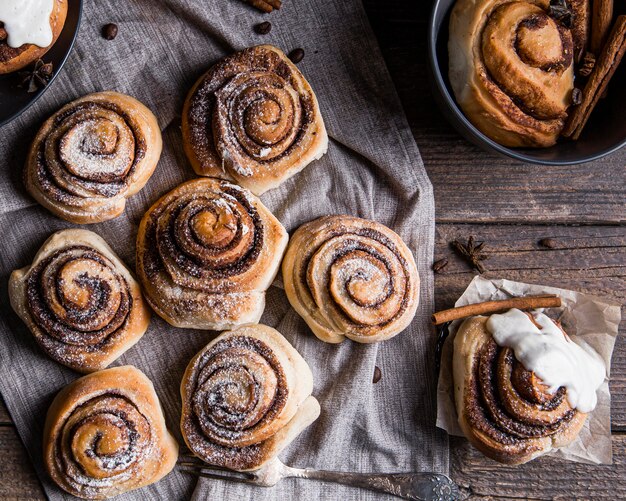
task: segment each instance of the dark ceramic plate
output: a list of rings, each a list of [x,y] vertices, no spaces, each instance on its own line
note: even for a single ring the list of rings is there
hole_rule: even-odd
[[[441,109],[446,117],[462,136],[481,147],[523,161],[541,164],[562,165],[582,163],[598,159],[617,150],[626,144],[626,74],[626,60],[621,64],[609,85],[607,97],[597,104],[578,141],[562,141],[549,148],[524,149],[508,148],[498,144],[480,132],[464,115],[456,103],[448,79],[448,32],[449,14],[455,0],[435,0],[429,24],[429,66],[433,93]],[[616,9],[622,8],[616,3]]]
[[[59,74],[74,44],[79,28],[82,9],[82,0],[69,0],[67,18],[62,31],[54,45],[43,57],[44,62],[52,62],[54,70],[54,74],[47,86],[33,93],[29,93],[24,89],[19,87],[20,79],[17,72],[0,76],[0,127],[17,117],[39,99]]]

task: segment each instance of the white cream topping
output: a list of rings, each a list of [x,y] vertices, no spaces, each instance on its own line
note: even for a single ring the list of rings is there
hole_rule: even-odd
[[[577,344],[561,331],[557,325],[545,314],[538,312],[531,313],[541,329],[537,328],[525,313],[517,309],[512,309],[505,313],[491,315],[486,324],[487,329],[499,346],[511,348],[517,359],[526,369],[535,373],[549,388],[549,393],[555,393],[561,385],[567,389],[567,398],[570,405],[582,412],[591,412],[597,404],[596,391],[603,382],[606,374],[606,368],[599,355],[590,347],[585,344]]]
[[[4,23],[4,28],[7,33],[7,44],[13,48],[17,48],[25,44],[33,44],[42,47],[47,47],[52,43],[53,35],[50,20],[50,16],[52,12],[55,0],[0,0],[0,21]]]

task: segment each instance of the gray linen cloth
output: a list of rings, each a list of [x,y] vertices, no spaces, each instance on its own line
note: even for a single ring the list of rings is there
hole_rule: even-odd
[[[74,226],[51,215],[26,195],[20,177],[28,146],[41,122],[63,104],[84,94],[110,89],[133,95],[155,112],[164,134],[164,151],[157,170],[145,188],[131,199],[123,216],[109,222],[87,226],[107,240],[126,263],[133,267],[136,231],[143,213],[158,197],[193,175],[181,146],[180,115],[185,95],[197,77],[222,56],[251,45],[270,43],[288,51],[301,46],[307,54],[299,66],[317,94],[331,139],[327,156],[261,198],[290,232],[306,221],[328,214],[351,214],[380,221],[399,233],[414,253],[421,277],[421,298],[417,316],[406,332],[382,344],[362,345],[348,341],[336,346],[320,342],[291,308],[281,287],[270,287],[263,322],[279,329],[311,365],[315,382],[313,393],[321,402],[322,414],[280,457],[289,465],[362,472],[427,471],[448,472],[447,437],[435,427],[434,334],[428,323],[433,306],[432,260],[434,233],[434,214],[432,189],[393,86],[359,0],[285,0],[283,9],[266,17],[237,0],[121,0],[105,2],[86,1],[77,44],[63,72],[40,101],[21,117],[0,130],[0,358],[0,390],[50,499],[69,499],[47,477],[42,462],[42,431],[47,409],[56,392],[79,375],[51,360],[38,349],[31,334],[12,311],[8,303],[7,282],[11,270],[28,264],[50,232]],[[217,334],[172,328],[155,315],[146,336],[114,364],[135,364],[153,381],[165,411],[167,423],[181,444],[179,383],[188,360]],[[270,490],[217,481],[196,480],[175,470],[160,482],[118,499],[335,499],[382,499],[380,494],[306,480],[287,480]],[[120,33],[113,42],[99,36],[102,24],[118,23]],[[252,25],[270,19],[274,27],[268,36],[256,35]],[[371,384],[375,365],[382,369],[382,381]]]

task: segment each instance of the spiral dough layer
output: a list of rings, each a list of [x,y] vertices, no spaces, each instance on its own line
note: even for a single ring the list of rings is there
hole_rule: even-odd
[[[412,253],[397,234],[379,223],[348,216],[326,216],[301,226],[292,236],[283,264],[283,281],[289,301],[317,336],[324,341],[334,343],[342,342],[346,337],[359,342],[367,343],[385,340],[395,336],[407,327],[413,318],[418,304],[419,290],[419,277]]]
[[[211,68],[195,85],[190,92],[183,111],[182,127],[185,150],[196,172],[200,175],[217,177],[235,181],[258,195],[278,185],[301,170],[312,161],[319,158],[326,152],[328,139],[315,95],[308,83],[293,63],[277,48],[267,45],[248,48],[224,59]]]
[[[506,0],[458,0],[453,9],[450,20],[449,59],[449,77],[458,103],[469,120],[485,134],[502,145],[513,147],[545,147],[555,144],[564,125],[573,89],[573,42],[570,30],[548,15],[549,0],[510,1]]]
[[[126,199],[138,192],[146,183],[154,171],[161,153],[162,145],[161,133],[155,117],[143,104],[131,97],[113,92],[103,92],[88,95],[66,105],[46,121],[39,131],[30,149],[24,176],[26,188],[36,200],[57,216],[75,223],[93,223],[115,218],[124,211]]]
[[[171,471],[175,465],[178,453],[178,446],[167,429],[158,399],[151,382],[141,371],[131,366],[122,366],[100,371],[76,380],[57,395],[48,412],[44,433],[44,457],[46,469],[57,485],[70,494],[86,499],[104,499],[154,483]]]
[[[264,309],[266,291],[276,274],[288,240],[285,229],[257,198],[242,188],[225,181],[207,178],[190,181],[180,186],[156,202],[142,219],[137,240],[137,270],[148,299],[156,312],[173,325],[181,327],[222,330],[235,326],[258,321]]]
[[[92,372],[106,367],[139,340],[147,329],[150,317],[149,311],[142,298],[139,286],[130,273],[104,240],[94,233],[86,230],[65,230],[53,234],[44,244],[31,265],[13,272],[10,279],[9,292],[12,306],[32,332],[41,348],[53,359],[80,372]]]
[[[193,358],[186,370],[181,386],[183,406],[181,425],[182,433],[189,448],[199,457],[210,464],[237,470],[256,470],[273,458],[319,415],[319,404],[311,394],[313,382],[310,368],[299,354],[278,331],[263,325],[248,325],[220,335]]]
[[[461,325],[454,341],[453,367],[457,410],[460,425],[468,439],[488,457],[506,464],[519,464],[524,463],[555,448],[566,446],[577,436],[585,421],[587,415],[571,408],[566,397],[566,388],[560,388],[553,395],[534,373],[527,370],[516,359],[511,349],[498,346],[485,326],[488,317],[472,317]]]

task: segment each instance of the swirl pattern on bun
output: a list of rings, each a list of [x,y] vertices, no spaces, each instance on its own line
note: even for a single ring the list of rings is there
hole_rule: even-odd
[[[276,275],[288,238],[286,231],[260,200],[246,190],[228,182],[204,177],[184,183],[163,197],[152,206],[141,221],[137,241],[137,271],[149,301],[157,313],[174,326],[216,330],[223,330],[239,325],[258,322],[263,311],[265,302],[265,292]]]
[[[232,180],[258,195],[278,185],[301,170],[312,161],[319,158],[326,152],[328,139],[315,94],[301,73],[282,51],[270,45],[264,45],[249,48],[225,58],[212,67],[192,88],[185,103],[182,124],[185,151],[197,174]]]

